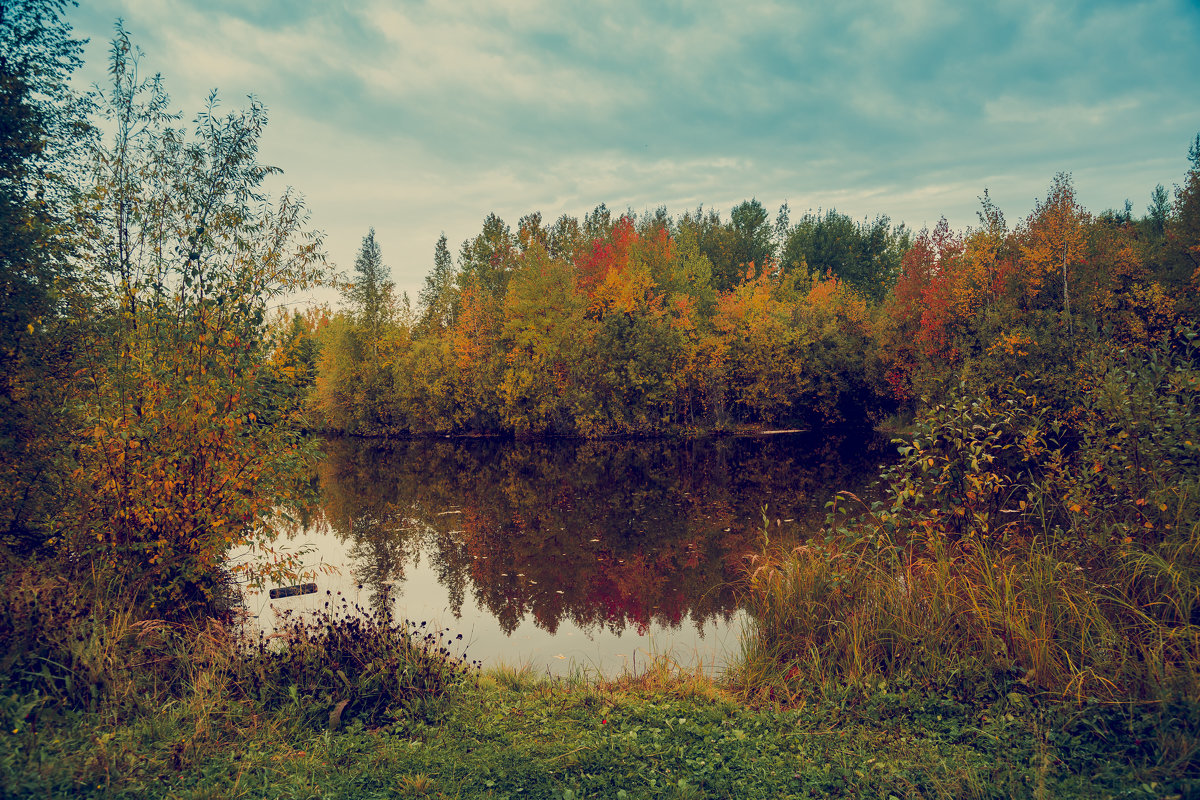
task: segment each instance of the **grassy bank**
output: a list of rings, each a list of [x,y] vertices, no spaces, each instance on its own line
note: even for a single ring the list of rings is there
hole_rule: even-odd
[[[1173,744],[1198,732],[1196,709],[1126,706],[1045,707],[1019,693],[983,699],[881,687],[786,710],[746,707],[711,685],[668,675],[604,684],[549,683],[511,672],[493,671],[474,677],[436,702],[377,727],[354,721],[339,731],[306,724],[296,709],[267,712],[234,702],[211,686],[196,686],[158,711],[128,714],[53,710],[31,699],[5,698],[5,735],[0,753],[6,797],[346,797],[350,798],[399,797],[743,797],[1191,797],[1198,785]]]

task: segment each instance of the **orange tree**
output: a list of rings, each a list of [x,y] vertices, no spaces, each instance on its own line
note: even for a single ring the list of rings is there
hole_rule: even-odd
[[[219,116],[214,93],[189,133],[178,127],[159,79],[144,80],[138,75],[139,54],[119,27],[111,51],[110,86],[94,96],[111,140],[95,142],[92,153],[93,184],[78,212],[89,244],[80,255],[82,269],[96,277],[99,288],[89,310],[97,334],[84,344],[74,389],[77,499],[62,522],[59,543],[71,562],[97,576],[113,576],[142,602],[171,614],[210,605],[230,549],[258,544],[270,549],[274,519],[297,488],[309,448],[298,432],[299,393],[284,390],[298,378],[293,364],[279,357],[268,332],[267,310],[274,297],[318,280],[323,259],[319,237],[306,231],[304,204],[289,191],[273,202],[262,186],[278,170],[258,163],[257,144],[267,117],[255,100],[245,110]],[[287,559],[266,562],[267,572],[287,568]]]

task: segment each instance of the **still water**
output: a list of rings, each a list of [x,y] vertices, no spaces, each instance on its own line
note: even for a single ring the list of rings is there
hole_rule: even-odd
[[[270,601],[264,593],[248,598],[250,610],[267,629],[278,611],[320,608],[330,591],[366,608],[389,602],[397,616],[462,633],[467,656],[488,666],[501,663],[553,674],[634,672],[656,655],[666,655],[687,666],[719,669],[738,653],[744,613],[739,610],[737,584],[766,534],[773,539],[803,540],[824,524],[825,504],[839,488],[865,493],[892,450],[885,440],[826,434],[780,434],[677,441],[515,441],[499,439],[328,440],[318,474],[322,502],[285,546],[307,550],[305,564],[319,570],[317,594]]]

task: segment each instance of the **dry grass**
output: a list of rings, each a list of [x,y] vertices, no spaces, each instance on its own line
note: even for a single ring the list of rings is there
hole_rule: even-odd
[[[914,546],[896,547],[877,530],[871,545],[849,550],[818,543],[762,554],[752,563],[744,588],[754,626],[732,678],[743,694],[782,694],[786,701],[829,681],[854,682],[903,673],[928,682],[962,669],[1019,674],[1028,685],[1074,698],[1147,696],[1160,692],[1195,692],[1199,687],[1195,660],[1200,651],[1200,628],[1195,624],[1196,588],[1188,574],[1163,555],[1143,550],[1127,556],[1102,573],[1065,560],[1036,541],[997,546],[973,540],[918,551]],[[1174,547],[1193,548],[1191,541]]]

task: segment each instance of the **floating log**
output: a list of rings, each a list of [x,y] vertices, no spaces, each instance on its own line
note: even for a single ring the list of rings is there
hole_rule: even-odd
[[[276,599],[308,594],[316,593],[317,589],[316,583],[308,583],[293,586],[272,588],[269,592],[270,599]]]

